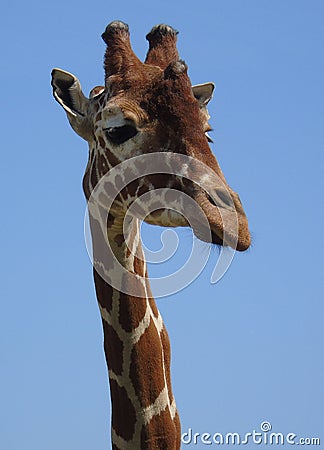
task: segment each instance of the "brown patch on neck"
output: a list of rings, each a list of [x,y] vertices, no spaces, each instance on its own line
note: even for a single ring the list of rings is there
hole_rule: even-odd
[[[108,312],[111,312],[112,308],[112,302],[113,290],[112,286],[102,279],[102,278],[98,273],[94,267],[93,272],[97,299],[101,307],[105,308]]]
[[[162,346],[157,330],[152,320],[149,326],[139,340],[134,346],[131,355],[130,378],[134,387],[142,407],[147,407],[155,402],[155,401],[165,386],[164,380],[163,369]]]
[[[135,409],[130,400],[125,389],[119,386],[115,380],[110,379],[110,387],[112,403],[112,426],[118,436],[122,437],[125,441],[131,440],[134,434],[135,429],[136,417]]]
[[[125,331],[130,332],[138,327],[139,324],[143,319],[145,315],[147,307],[147,303],[146,299],[132,296],[124,293],[120,293],[119,310],[119,320],[120,324]]]
[[[177,426],[171,417],[168,409],[165,409],[160,415],[154,416],[150,422],[146,425],[142,427],[141,438],[141,450],[165,450],[176,449],[180,448],[180,444],[178,444],[180,437],[178,437],[178,432],[181,433]]]
[[[110,370],[111,370],[117,375],[121,375],[123,368],[123,357],[122,359],[124,344],[119,338],[116,332],[112,327],[112,326],[103,321],[104,339],[104,348],[107,364]]]

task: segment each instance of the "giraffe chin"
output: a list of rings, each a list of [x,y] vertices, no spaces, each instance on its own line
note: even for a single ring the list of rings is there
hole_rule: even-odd
[[[227,232],[225,242],[223,238],[223,230],[219,231],[217,228],[217,231],[211,230],[202,229],[202,226],[197,228],[193,229],[195,236],[200,240],[204,242],[223,247],[230,247],[235,250],[241,252],[245,251],[249,248],[251,244],[250,237],[232,235]]]

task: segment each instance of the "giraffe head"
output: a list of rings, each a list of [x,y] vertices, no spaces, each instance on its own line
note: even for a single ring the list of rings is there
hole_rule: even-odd
[[[93,88],[88,99],[83,93],[78,79],[70,73],[57,69],[52,71],[52,84],[56,100],[62,105],[75,132],[88,141],[90,149],[89,161],[84,180],[84,190],[88,198],[102,176],[120,163],[142,155],[174,155],[175,164],[173,174],[166,171],[145,176],[140,185],[132,182],[122,197],[132,202],[138,194],[162,188],[171,188],[183,192],[197,203],[205,215],[210,229],[209,239],[199,227],[199,220],[193,221],[192,229],[198,238],[222,245],[229,245],[239,250],[246,250],[251,243],[247,220],[239,196],[228,185],[217,161],[209,147],[207,104],[211,98],[214,87],[212,83],[192,87],[187,72],[187,65],[180,60],[176,46],[176,31],[169,26],[161,25],[154,27],[148,35],[149,49],[144,64],[139,60],[131,48],[128,25],[117,21],[108,25],[102,36],[107,46],[104,63],[105,73],[105,86]],[[165,213],[167,206],[157,209],[144,217],[147,222],[167,226],[187,226],[188,222],[183,213]],[[192,173],[202,181],[202,185],[193,181]],[[189,158],[190,164],[182,164],[184,155]],[[228,240],[224,239],[224,228],[227,228]]]

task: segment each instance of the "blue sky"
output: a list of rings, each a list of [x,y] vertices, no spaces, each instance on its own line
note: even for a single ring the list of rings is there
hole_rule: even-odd
[[[218,433],[259,431],[261,422],[270,421],[274,432],[293,432],[300,437],[324,437],[323,280],[323,149],[324,145],[323,50],[323,1],[229,0],[133,2],[57,2],[53,4],[38,1],[20,2],[14,0],[2,6],[1,44],[2,64],[1,78],[2,176],[0,323],[1,369],[0,448],[6,450],[101,450],[109,448],[109,401],[100,322],[93,286],[91,268],[84,243],[83,222],[85,207],[81,184],[87,157],[87,145],[71,131],[62,110],[53,100],[50,87],[51,67],[60,67],[77,74],[86,93],[103,81],[102,63],[104,48],[100,35],[111,20],[120,19],[130,24],[133,47],[142,59],[147,49],[146,34],[154,24],[165,22],[180,30],[178,50],[188,64],[192,83],[215,81],[216,91],[209,108],[214,142],[212,147],[231,186],[239,192],[248,216],[254,244],[246,254],[237,254],[229,270],[218,284],[210,284],[213,259],[195,282],[174,296],[158,301],[171,338],[173,385],[184,431]],[[145,241],[155,247],[159,242],[160,230],[145,226]],[[201,442],[184,448],[206,448]],[[186,231],[180,231],[181,241],[188,239]]]

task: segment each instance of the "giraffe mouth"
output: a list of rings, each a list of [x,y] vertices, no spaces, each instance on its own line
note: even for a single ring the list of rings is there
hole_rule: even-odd
[[[198,219],[193,221],[193,231],[197,238],[205,242],[226,247],[230,247],[238,251],[244,251],[248,249],[251,243],[251,237],[249,232],[247,219],[240,200],[237,194],[229,189],[226,193],[223,189],[218,189],[210,195],[202,192],[197,196],[197,200],[208,222],[208,227]]]
[[[240,231],[240,227],[233,232],[229,227],[225,227],[225,231],[223,225],[224,224],[216,225],[212,223],[209,229],[200,225],[193,227],[193,231],[195,235],[199,240],[216,245],[226,247],[230,247],[238,251],[244,251],[248,249],[251,243],[250,236],[248,232]]]

